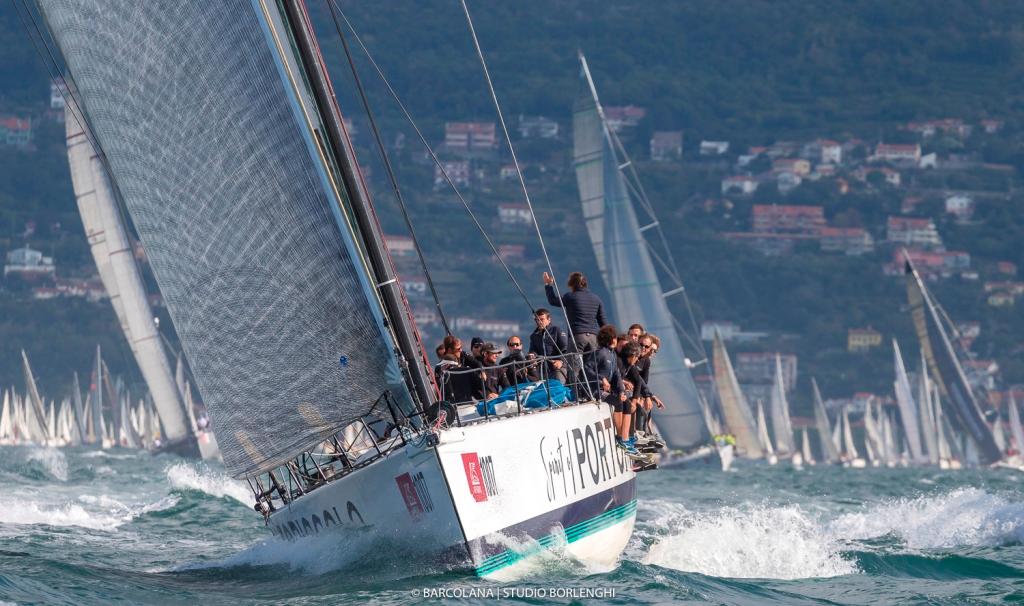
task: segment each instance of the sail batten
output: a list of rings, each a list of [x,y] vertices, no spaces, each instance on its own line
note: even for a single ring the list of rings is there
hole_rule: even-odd
[[[125,0],[99,0],[86,6],[69,0],[44,0],[40,5],[77,86],[83,108],[141,238],[215,428],[226,466],[237,477],[274,467],[328,436],[364,412],[387,391],[401,403],[409,399],[371,277],[346,219],[344,195],[334,185],[329,155],[320,144],[320,128],[301,74],[285,75],[300,64],[284,32],[278,5],[257,0],[225,0],[208,3],[138,3]]]

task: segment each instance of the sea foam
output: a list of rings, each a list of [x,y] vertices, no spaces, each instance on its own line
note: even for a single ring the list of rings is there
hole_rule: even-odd
[[[33,448],[27,454],[27,459],[38,464],[46,470],[48,474],[59,481],[66,482],[69,476],[67,460],[63,452],[55,448]]]
[[[692,511],[679,504],[659,502],[654,505],[660,512],[659,519],[646,526],[668,530],[668,534],[658,537],[642,559],[644,563],[719,577],[789,579],[841,576],[857,572],[856,565],[842,556],[842,543],[830,534],[818,518],[795,505],[777,506],[748,504],[709,511]]]
[[[168,481],[173,488],[199,491],[217,498],[229,497],[247,506],[253,502],[253,496],[247,487],[224,474],[210,470],[205,464],[189,464],[178,462],[167,468],[166,473]]]
[[[865,507],[864,511],[842,515],[830,524],[830,531],[834,534],[849,539],[867,539],[889,535],[897,536],[910,549],[932,549],[965,546],[996,546],[1024,542],[1024,503],[1011,501],[976,488],[958,488],[947,493],[893,500]]]
[[[170,508],[177,504],[178,496],[167,496],[153,503],[134,505],[126,505],[107,496],[81,495],[77,502],[68,502],[60,504],[49,504],[17,497],[0,498],[0,524],[21,525],[44,525],[62,527],[76,526],[97,530],[111,531],[143,514]]]

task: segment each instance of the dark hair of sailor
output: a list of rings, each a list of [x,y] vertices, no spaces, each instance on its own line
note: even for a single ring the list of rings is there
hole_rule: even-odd
[[[576,291],[587,287],[587,281],[584,275],[580,272],[572,272],[568,278],[568,285],[571,290]]]
[[[604,347],[610,347],[612,343],[617,337],[617,330],[615,326],[611,325],[604,325],[599,331],[597,335],[597,341],[599,346]]]

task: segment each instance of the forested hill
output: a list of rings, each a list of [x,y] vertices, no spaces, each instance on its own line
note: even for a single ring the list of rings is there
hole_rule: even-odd
[[[632,105],[646,108],[646,116],[623,136],[670,238],[700,320],[730,321],[774,336],[748,348],[799,354],[801,392],[814,373],[828,395],[891,390],[891,353],[883,346],[863,355],[846,352],[847,329],[872,326],[885,336],[913,342],[901,281],[881,274],[892,250],[884,246],[886,217],[899,214],[905,197],[924,198],[914,214],[933,218],[947,248],[969,252],[981,280],[947,279],[933,285],[952,317],[982,323],[975,349],[1000,363],[1006,382],[1024,382],[1024,321],[1018,307],[991,307],[982,288],[1001,260],[1024,267],[1024,201],[1017,192],[1024,156],[1020,113],[1024,99],[1024,4],[1009,2],[825,2],[733,0],[690,2],[526,0],[500,3],[469,3],[504,111],[514,129],[518,115],[543,115],[560,123],[560,136],[549,140],[515,138],[559,274],[578,268],[597,275],[581,220],[571,164],[570,109],[579,90],[577,50],[585,51],[605,106]],[[94,272],[72,198],[60,125],[50,107],[49,76],[14,9],[20,2],[0,5],[0,115],[32,118],[31,146],[0,145],[0,252],[28,244],[56,258],[58,275],[86,277]],[[421,2],[339,2],[433,144],[444,140],[445,122],[496,120],[459,2],[430,0]],[[529,317],[450,194],[432,189],[433,173],[364,57],[356,56],[361,74],[389,145],[402,133],[407,145],[391,152],[450,314],[519,320],[527,330]],[[904,184],[890,187],[875,177],[852,183],[849,195],[837,195],[834,186],[810,180],[784,195],[773,184],[748,197],[722,197],[719,186],[749,147],[821,139],[850,140],[860,162],[879,142],[921,142],[923,151],[1001,168],[952,173],[904,171]],[[86,367],[98,339],[110,350],[114,372],[132,369],[108,304],[68,299],[32,300],[27,287],[5,280],[0,288],[0,385],[19,384],[18,349],[27,348],[46,387],[57,388]],[[874,252],[857,257],[822,253],[816,246],[800,246],[783,256],[766,256],[724,235],[751,229],[752,204],[822,205],[829,224],[864,228],[880,243]],[[345,113],[354,119],[360,160],[369,168],[385,230],[400,234],[402,228],[324,0],[307,0]],[[499,151],[474,162],[481,175],[465,191],[498,243],[525,245],[525,258],[512,266],[534,300],[541,300],[539,254],[531,231],[498,225],[497,205],[522,199],[513,184],[496,178],[508,155]],[[922,140],[904,128],[906,122],[942,119],[1001,121],[999,134]],[[941,191],[982,191],[973,221],[956,223],[943,213]],[[672,162],[649,162],[648,142],[653,131],[683,131],[683,156]],[[710,163],[696,154],[700,140],[730,141],[729,153]]]

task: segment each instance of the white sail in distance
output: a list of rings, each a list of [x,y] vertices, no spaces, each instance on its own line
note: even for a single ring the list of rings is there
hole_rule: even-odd
[[[893,339],[895,375],[894,388],[903,428],[909,446],[912,459],[916,462],[921,462],[924,458],[921,446],[921,438],[918,430],[919,426],[917,415],[917,406],[912,395],[912,391],[899,346],[897,340]]]
[[[812,376],[812,389],[813,393],[815,422],[821,448],[823,460],[828,463],[834,464],[840,461],[839,449],[837,444],[838,440],[834,437],[816,380]],[[836,427],[838,429],[838,421]]]
[[[169,440],[173,442],[188,439],[191,433],[182,402],[175,387],[170,364],[154,322],[145,287],[134,257],[133,249],[124,226],[103,160],[92,145],[93,140],[80,114],[69,105],[65,108],[68,154],[73,184],[80,212],[102,280],[122,324],[122,328],[143,377],[153,397]]]
[[[703,418],[698,390],[688,367],[679,334],[667,304],[664,292],[620,166],[623,162],[617,151],[585,59],[580,55],[584,88],[575,105],[573,118],[574,162],[584,220],[604,282],[611,296],[614,315],[621,324],[639,323],[662,340],[659,352],[650,369],[650,388],[664,403],[666,408],[655,412],[653,417],[659,432],[671,448],[688,449],[708,442],[710,435]]]
[[[726,428],[736,439],[737,455],[749,458],[762,458],[764,454],[764,447],[756,432],[755,421],[737,380],[726,349],[720,335],[716,329],[713,342],[714,378]]]
[[[775,360],[775,370],[771,394],[770,404],[772,429],[774,434],[777,454],[783,457],[789,456],[795,452],[795,444],[788,403],[785,392],[785,384],[782,369],[780,356],[776,353]]]

